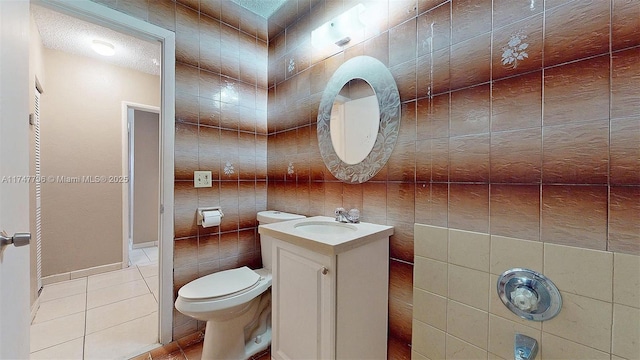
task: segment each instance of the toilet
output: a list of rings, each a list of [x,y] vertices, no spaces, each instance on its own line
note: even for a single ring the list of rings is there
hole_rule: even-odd
[[[179,289],[175,305],[176,309],[186,315],[201,321],[206,321],[205,338],[203,344],[202,359],[211,360],[225,359],[244,360],[266,349],[271,344],[271,293],[270,289],[272,281],[271,268],[271,240],[261,239],[261,252],[263,268],[255,270],[245,267],[227,270],[208,275],[189,282]],[[262,211],[257,214],[258,224],[264,224],[299,219],[306,216],[276,211]]]

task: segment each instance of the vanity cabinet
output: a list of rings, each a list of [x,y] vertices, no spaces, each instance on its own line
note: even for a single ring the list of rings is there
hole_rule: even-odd
[[[330,247],[314,248],[301,242],[295,243],[272,238],[272,328],[273,332],[271,354],[273,359],[289,360],[308,359],[387,359],[388,283],[389,235],[394,231],[391,226],[386,233],[375,234],[368,239],[340,249]]]

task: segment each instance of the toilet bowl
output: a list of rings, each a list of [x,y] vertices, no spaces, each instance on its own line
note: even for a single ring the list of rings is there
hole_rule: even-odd
[[[217,359],[244,360],[266,349],[271,343],[271,245],[270,240],[262,239],[261,248],[263,268],[255,270],[245,267],[222,271],[199,278],[188,283],[179,289],[175,305],[176,309],[186,315],[201,321],[206,321],[205,336],[203,344],[202,359]],[[305,216],[275,211],[262,211],[257,214],[258,223],[264,224],[303,218]]]

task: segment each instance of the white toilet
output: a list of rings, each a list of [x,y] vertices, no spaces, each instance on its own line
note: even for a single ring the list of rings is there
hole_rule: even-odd
[[[271,240],[261,239],[262,269],[252,270],[246,267],[222,271],[199,278],[188,283],[179,289],[175,307],[180,312],[201,321],[206,321],[205,337],[203,345],[202,360],[217,360],[221,359],[244,360],[259,352],[264,351],[271,343],[271,293],[270,289],[272,281],[271,268]],[[265,224],[302,218],[306,216],[276,211],[262,211],[257,214],[258,224]]]

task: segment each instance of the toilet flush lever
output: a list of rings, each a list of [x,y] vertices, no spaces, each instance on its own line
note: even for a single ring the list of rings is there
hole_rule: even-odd
[[[538,349],[537,341],[533,338],[522,334],[516,334],[514,341],[514,360],[532,360],[536,357]]]

